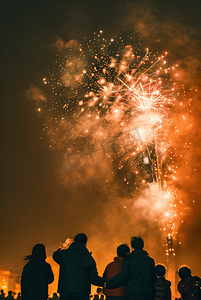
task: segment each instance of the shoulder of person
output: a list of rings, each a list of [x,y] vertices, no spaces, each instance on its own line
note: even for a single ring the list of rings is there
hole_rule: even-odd
[[[180,280],[177,285],[178,287],[181,286],[182,282],[182,280]]]
[[[170,281],[166,279],[165,280],[167,284],[167,285],[171,286],[171,281]]]
[[[45,262],[47,268],[52,268],[50,264],[51,263]]]
[[[200,279],[201,281],[201,278],[197,276],[193,276],[194,279],[199,281]]]
[[[59,248],[55,251],[54,251],[53,255],[56,255],[54,254],[58,255],[64,251],[65,250],[63,250],[60,248]]]
[[[26,263],[23,268],[23,270],[27,269],[27,268],[31,267],[32,263],[30,261],[26,262]]]
[[[95,265],[96,263],[96,262],[92,255],[89,253],[87,255],[90,261],[92,261]]]
[[[122,263],[122,266],[124,266],[130,263],[131,261],[136,259],[135,255],[131,254],[134,252],[131,252],[131,253],[127,255],[124,259]]]
[[[188,280],[184,279],[183,279],[179,281],[177,286],[179,287],[177,288],[181,288],[180,289],[185,287],[188,286],[189,282]]]
[[[168,287],[172,286],[171,285],[171,282],[168,280],[164,278],[160,278],[163,280],[163,284]]]
[[[113,262],[110,263],[115,263],[122,264],[122,262],[123,262],[125,258],[119,256],[117,256],[115,257],[114,258]]]
[[[197,285],[200,287],[201,287],[201,278],[197,276],[193,276],[193,280],[196,284]]]
[[[134,252],[133,250],[132,252],[127,255],[124,259],[124,261],[132,259]]]
[[[112,267],[113,266],[115,262],[113,261],[109,263],[108,264],[106,267],[106,269]]]
[[[150,258],[154,265],[155,265],[155,261],[152,257],[148,256]]]

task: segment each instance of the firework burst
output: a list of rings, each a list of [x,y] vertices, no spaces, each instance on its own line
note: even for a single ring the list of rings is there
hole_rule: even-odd
[[[176,84],[173,80],[171,74],[175,72],[178,66],[169,66],[166,51],[162,56],[147,49],[144,50],[141,38],[136,45],[130,36],[126,34],[118,36],[114,39],[106,40],[100,33],[80,47],[67,49],[66,56],[57,56],[55,63],[55,70],[50,72],[48,76],[43,79],[44,83],[51,87],[52,99],[45,102],[45,106],[40,109],[40,113],[44,111],[47,115],[47,120],[44,124],[44,129],[49,137],[51,149],[58,149],[62,154],[62,162],[66,170],[73,168],[80,174],[83,167],[92,167],[96,162],[97,153],[102,153],[102,158],[110,158],[112,166],[111,173],[116,175],[114,179],[117,190],[121,185],[120,180],[130,188],[129,193],[135,195],[136,190],[141,190],[141,195],[135,203],[139,207],[147,208],[152,219],[158,222],[166,237],[170,235],[175,238],[178,222],[177,204],[178,200],[177,192],[171,182],[176,180],[171,139],[175,132],[174,120],[176,108],[178,104],[176,93]]]

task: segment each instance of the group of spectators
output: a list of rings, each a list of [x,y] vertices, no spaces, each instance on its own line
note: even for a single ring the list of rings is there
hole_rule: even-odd
[[[80,233],[75,236],[74,240],[70,240],[53,253],[53,259],[60,267],[58,287],[58,292],[60,295],[60,300],[87,300],[91,299],[91,284],[98,286],[101,291],[94,299],[104,299],[104,294],[107,300],[171,300],[171,282],[165,279],[166,267],[161,264],[155,265],[154,261],[144,249],[144,242],[142,238],[138,237],[132,237],[131,240],[132,253],[127,244],[122,244],[117,247],[117,255],[112,262],[106,266],[103,276],[99,276],[97,271],[96,262],[87,248],[87,237],[85,233]],[[29,300],[34,299],[47,300],[48,296],[48,284],[53,283],[54,277],[50,264],[46,262],[46,252],[44,244],[37,244],[33,247],[32,254],[25,258],[29,262],[24,266],[21,278],[21,286],[22,300]],[[183,300],[201,300],[201,278],[191,275],[191,270],[186,266],[179,268],[179,275],[181,279],[178,285],[178,290]]]
[[[22,300],[21,293],[17,293],[17,294],[10,290],[9,292],[8,290],[8,295],[6,296],[4,291],[2,288],[0,291],[0,300],[6,300],[4,299],[9,300]]]
[[[22,300],[22,298],[21,293],[16,293],[10,290],[9,292],[8,290],[8,295],[6,296],[4,291],[2,288],[0,291],[0,300]],[[58,293],[53,293],[53,296],[48,298],[48,300],[59,300],[59,298],[57,294]],[[37,298],[35,299],[41,300],[40,299],[42,298],[39,297]],[[33,300],[36,298],[32,298],[32,300]]]

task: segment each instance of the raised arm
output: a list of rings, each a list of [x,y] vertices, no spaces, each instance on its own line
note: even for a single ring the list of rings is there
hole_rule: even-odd
[[[60,265],[61,261],[61,256],[62,252],[61,248],[57,249],[53,254],[53,260]]]

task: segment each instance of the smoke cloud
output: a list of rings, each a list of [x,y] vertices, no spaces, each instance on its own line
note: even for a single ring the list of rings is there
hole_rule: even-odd
[[[38,102],[43,101],[47,100],[46,99],[46,98],[43,91],[41,89],[34,85],[31,85],[30,89],[26,91],[26,98],[30,100],[34,100]]]
[[[74,39],[72,39],[67,42],[66,42],[61,38],[58,37],[55,43],[52,47],[56,48],[56,50],[60,52],[66,50],[64,49],[72,48],[70,49],[75,49],[75,50],[79,49],[80,44],[79,46],[78,40]]]

